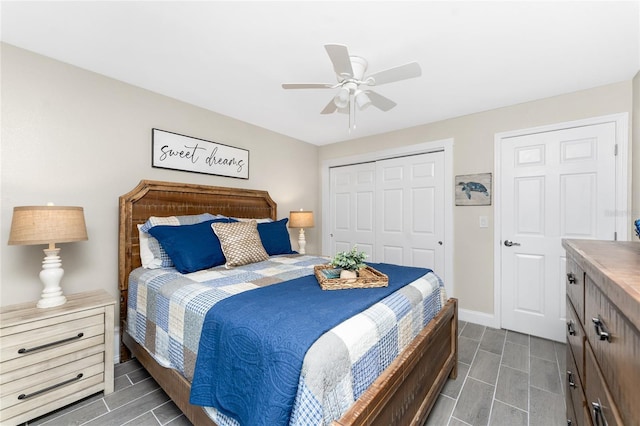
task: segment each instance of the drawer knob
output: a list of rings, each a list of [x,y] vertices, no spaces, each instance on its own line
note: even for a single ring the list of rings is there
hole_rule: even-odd
[[[597,318],[592,318],[592,321],[594,325],[596,334],[599,338],[600,341],[605,340],[609,342],[610,342],[610,334],[604,324],[601,318],[599,317]]]
[[[569,335],[573,336],[577,335],[576,334],[575,326],[573,320],[571,320],[567,322],[567,330]]]
[[[82,338],[85,334],[81,332],[75,336],[63,339],[53,342],[31,348],[22,348],[18,350],[18,354],[23,354],[43,349],[61,344],[65,343]]]
[[[83,373],[79,373],[77,376],[72,378],[56,384],[34,392],[29,394],[21,394],[18,396],[18,400],[24,400],[50,391],[57,388],[79,380],[83,377]]]
[[[567,279],[569,284],[576,284],[577,280],[576,281],[576,276],[572,273],[567,273]]]
[[[568,384],[570,387],[575,389],[576,387],[576,385],[573,378],[573,374],[571,371],[567,371],[567,378]]]

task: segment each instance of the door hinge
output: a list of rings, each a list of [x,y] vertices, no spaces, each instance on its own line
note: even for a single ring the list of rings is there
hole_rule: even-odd
[[[617,156],[618,154],[618,144],[615,144],[614,147],[614,156]]]
[[[617,241],[617,231],[614,231],[614,241]]]

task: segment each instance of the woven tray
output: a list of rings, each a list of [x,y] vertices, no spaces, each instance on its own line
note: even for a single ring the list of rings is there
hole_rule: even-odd
[[[360,269],[357,278],[350,279],[332,278],[333,274],[327,274],[327,272],[337,270],[330,265],[317,265],[313,267],[315,275],[320,285],[323,290],[351,289],[356,288],[365,288],[384,287],[388,286],[388,276],[368,266]]]

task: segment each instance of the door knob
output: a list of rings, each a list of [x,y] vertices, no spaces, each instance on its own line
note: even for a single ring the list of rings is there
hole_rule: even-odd
[[[509,240],[505,240],[504,243],[504,245],[508,247],[515,246],[519,246],[522,244],[515,242],[513,242]]]

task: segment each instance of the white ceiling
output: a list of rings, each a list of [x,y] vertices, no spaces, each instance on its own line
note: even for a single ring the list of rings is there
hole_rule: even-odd
[[[2,41],[301,140],[320,145],[371,135],[630,79],[640,70],[640,10],[638,1],[499,2],[301,1],[228,1],[52,2],[2,1]],[[348,45],[350,53],[369,60],[369,74],[416,60],[422,67],[422,77],[375,87],[376,91],[399,104],[386,113],[372,107],[356,115],[357,128],[349,132],[346,114],[319,115],[334,94],[332,89],[282,90],[281,83],[335,83],[335,75],[323,45],[332,43]]]

